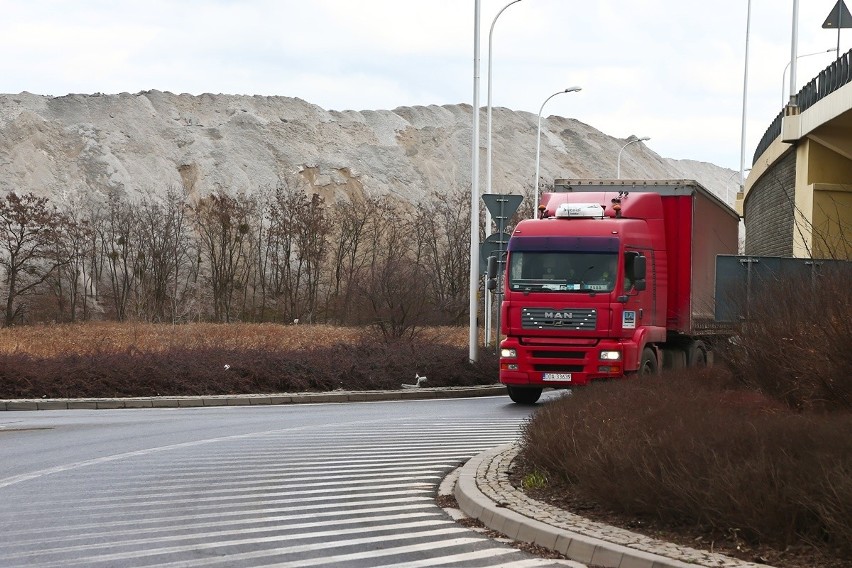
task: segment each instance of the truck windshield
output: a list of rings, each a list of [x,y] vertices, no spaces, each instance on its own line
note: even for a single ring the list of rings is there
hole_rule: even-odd
[[[617,271],[617,253],[565,251],[558,252],[522,251],[512,251],[509,260],[509,289],[517,291],[572,292],[611,292],[615,286]]]

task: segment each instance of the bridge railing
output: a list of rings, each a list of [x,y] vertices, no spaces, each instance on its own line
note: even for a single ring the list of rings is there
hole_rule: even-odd
[[[850,66],[852,59],[852,50],[843,54],[801,89],[797,96],[797,101],[800,111],[804,111],[821,99],[852,81],[852,74]]]
[[[759,157],[765,152],[775,139],[781,135],[782,125],[782,120],[785,112],[782,110],[769,125],[757,146],[753,157],[752,166],[756,163]]]
[[[852,81],[852,49],[842,55],[804,86],[797,94],[797,102],[800,112],[805,110],[823,98]],[[769,126],[757,146],[753,158],[752,166],[780,134],[784,110],[782,109]]]

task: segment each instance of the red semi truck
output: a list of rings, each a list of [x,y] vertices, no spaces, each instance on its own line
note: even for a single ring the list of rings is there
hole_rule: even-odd
[[[556,180],[553,193],[543,193],[538,218],[521,221],[515,228],[507,245],[501,310],[500,381],[507,386],[511,400],[525,405],[536,402],[544,388],[572,388],[594,380],[657,372],[661,367],[674,368],[705,365],[712,360],[711,345],[728,331],[714,322],[714,287],[716,255],[737,253],[739,215],[694,180]]]

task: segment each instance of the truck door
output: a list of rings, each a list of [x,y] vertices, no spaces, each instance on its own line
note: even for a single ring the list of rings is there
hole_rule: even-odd
[[[642,325],[654,325],[655,317],[655,277],[653,250],[634,247],[625,248],[623,278],[623,293],[627,300],[624,304],[622,315],[622,329],[626,331],[634,329]]]

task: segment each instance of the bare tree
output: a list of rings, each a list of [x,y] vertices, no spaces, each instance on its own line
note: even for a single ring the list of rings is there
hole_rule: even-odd
[[[135,208],[121,195],[115,193],[110,195],[101,221],[97,226],[101,249],[104,256],[104,264],[109,281],[112,303],[116,319],[123,321],[127,320],[133,299],[133,293],[139,284],[138,279],[145,277],[144,264],[146,259],[144,253],[140,248],[139,229],[139,217]]]
[[[355,279],[356,293],[354,299],[362,311],[362,317],[387,340],[414,336],[419,326],[428,323],[430,302],[425,290],[429,275],[418,258],[419,246],[413,235],[415,226],[410,210],[402,207],[395,207],[386,202],[380,204],[366,231],[367,262]]]
[[[86,262],[90,257],[93,244],[92,236],[94,232],[90,221],[78,210],[70,206],[64,214],[61,228],[54,242],[55,255],[61,262],[51,279],[58,304],[59,319],[63,321],[67,309],[67,319],[72,322],[76,322],[78,310],[82,310],[84,320],[87,313],[86,306],[86,288],[89,283],[89,277],[86,271]]]
[[[432,302],[448,324],[459,324],[466,315],[468,307],[468,288],[469,252],[470,216],[470,203],[469,196],[459,191],[447,195],[434,192],[417,207],[414,233],[423,251],[425,273],[429,275],[426,281]]]
[[[186,273],[192,263],[191,249],[186,218],[186,204],[183,196],[175,188],[170,188],[161,202],[145,199],[138,206],[139,218],[138,230],[142,262],[138,269],[144,274],[140,303],[144,308],[144,316],[155,321],[174,321],[182,294],[186,287]]]
[[[68,204],[66,213],[72,220],[76,219],[78,223],[88,223],[90,229],[80,236],[86,236],[87,242],[80,242],[80,250],[85,252],[85,256],[80,259],[80,275],[82,292],[81,315],[84,322],[92,318],[92,312],[99,312],[103,310],[100,304],[100,288],[105,268],[105,259],[101,252],[101,240],[97,230],[104,216],[103,204],[98,202],[91,194],[79,194]]]
[[[269,261],[269,271],[267,276],[271,293],[278,303],[279,311],[285,322],[298,318],[298,302],[302,276],[301,266],[298,260],[296,224],[300,214],[300,209],[305,197],[301,191],[280,184],[275,190],[268,210],[269,222],[266,243],[267,257]]]
[[[0,199],[0,247],[4,253],[0,258],[0,265],[4,267],[7,287],[4,320],[5,326],[10,326],[23,315],[25,304],[20,300],[45,281],[60,264],[62,260],[56,258],[54,245],[62,217],[46,198],[38,197],[31,193],[19,197],[14,191]]]
[[[252,261],[246,254],[251,236],[250,218],[255,205],[253,201],[244,196],[232,197],[220,192],[200,200],[193,208],[193,219],[199,235],[201,253],[206,258],[209,282],[213,297],[214,318],[218,321],[231,322],[232,306],[235,291],[246,283],[238,278],[246,272],[246,265]]]
[[[276,189],[269,210],[269,227],[266,247],[269,255],[269,287],[279,302],[282,315],[285,320],[299,319],[305,321],[313,321],[316,317],[319,304],[319,292],[324,265],[328,250],[328,239],[330,228],[324,200],[316,193],[309,199],[302,189],[293,184],[281,184]]]
[[[376,198],[354,198],[350,201],[335,203],[331,214],[334,221],[331,227],[334,232],[331,241],[335,244],[331,253],[331,285],[326,303],[328,311],[333,311],[335,318],[344,323],[350,323],[352,299],[354,291],[353,283],[363,264],[365,253],[365,242],[366,234],[377,213],[382,209],[381,201]]]
[[[304,311],[301,315],[309,322],[313,322],[317,311],[322,269],[327,252],[327,238],[330,232],[324,200],[317,194],[313,194],[309,202],[305,201],[302,205],[301,214],[297,220],[297,236],[298,256],[305,273]]]

